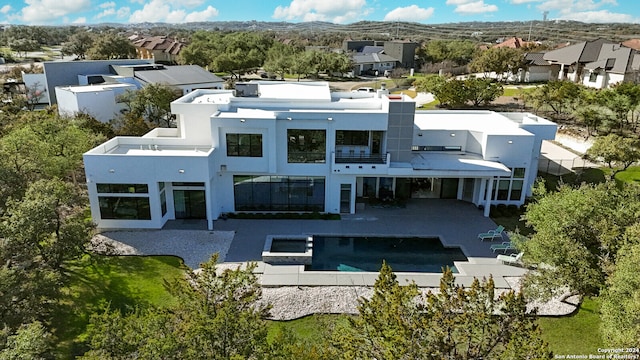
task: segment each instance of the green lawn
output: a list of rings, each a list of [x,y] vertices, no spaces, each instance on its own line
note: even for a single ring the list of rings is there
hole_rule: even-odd
[[[620,172],[616,174],[615,179],[622,182],[632,183],[636,182],[636,183],[640,182],[640,166],[632,166],[627,169],[627,170]]]
[[[147,257],[133,256],[86,256],[81,260],[68,263],[66,268],[70,286],[64,289],[64,301],[54,315],[52,323],[59,341],[58,358],[70,358],[83,352],[82,341],[90,315],[101,310],[108,304],[114,309],[131,309],[135,307],[156,306],[167,306],[175,300],[164,287],[164,280],[172,280],[183,276],[186,268],[180,258],[169,256],[151,256]]]
[[[532,87],[525,88],[507,87],[504,88],[503,96],[516,97],[522,96],[522,94],[526,93],[530,93],[536,89]]]
[[[539,324],[541,328],[544,340],[548,342],[551,350],[557,355],[580,354],[598,354],[597,349],[605,347],[601,335],[599,328],[600,324],[599,305],[598,299],[585,298],[579,310],[576,314],[570,316],[554,318],[548,317],[539,318]]]

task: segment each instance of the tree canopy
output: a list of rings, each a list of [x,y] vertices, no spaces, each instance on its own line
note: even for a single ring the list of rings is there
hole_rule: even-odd
[[[491,48],[482,52],[471,61],[469,68],[471,72],[475,72],[489,74],[487,73],[495,72],[499,80],[504,79],[504,75],[510,73],[515,74],[522,65],[524,60],[523,54],[520,50],[507,47],[500,47],[496,48]]]
[[[623,137],[615,134],[609,134],[609,135],[597,137],[592,146],[587,150],[586,157],[598,161],[603,161],[610,169],[610,179],[614,179],[616,174],[627,169],[640,159],[640,142],[636,139]]]
[[[562,186],[555,192],[549,192],[540,184],[534,189],[536,201],[528,205],[523,218],[535,232],[527,239],[519,237],[520,247],[525,253],[525,260],[535,264],[541,264],[536,272],[529,272],[526,278],[528,292],[535,297],[549,298],[554,295],[572,294],[597,295],[602,287],[614,264],[623,245],[635,239],[627,237],[627,233],[640,219],[640,188],[633,186],[617,187],[612,181],[604,184],[592,185],[585,184],[577,188]]]
[[[128,39],[122,37],[114,33],[106,32],[95,38],[92,45],[86,52],[86,56],[94,60],[125,59],[130,59],[135,58],[136,54],[135,47],[130,43]]]
[[[449,268],[445,270],[441,280],[439,292],[429,292],[422,299],[415,284],[401,286],[389,266],[383,263],[371,299],[361,299],[358,308],[359,316],[350,319],[347,327],[334,335],[333,342],[337,349],[337,358],[348,359],[360,358],[393,359],[461,359],[498,358],[521,359],[534,358],[539,359],[552,358],[547,346],[541,339],[535,321],[526,310],[526,304],[523,295],[510,291],[496,297],[492,278],[481,282],[476,278],[470,288],[465,288],[455,284],[455,278]]]

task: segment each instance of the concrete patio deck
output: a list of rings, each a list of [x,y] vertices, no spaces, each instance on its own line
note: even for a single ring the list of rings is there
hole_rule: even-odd
[[[372,286],[377,278],[377,272],[360,272],[356,273],[319,271],[305,271],[302,265],[270,265],[261,262],[261,252],[267,235],[351,235],[438,236],[445,246],[459,246],[468,258],[468,262],[455,262],[457,270],[456,281],[466,286],[470,285],[474,278],[493,277],[497,288],[510,288],[504,277],[522,276],[527,270],[514,266],[503,265],[496,260],[496,254],[490,250],[490,245],[504,240],[480,241],[476,234],[495,228],[496,224],[491,219],[483,217],[482,211],[471,204],[455,200],[431,199],[411,199],[405,208],[379,208],[367,206],[356,214],[343,215],[341,220],[247,220],[239,219],[217,220],[214,225],[215,230],[231,230],[236,232],[225,259],[226,263],[240,263],[250,261],[259,261],[258,271],[263,286],[337,286],[341,285]],[[421,287],[438,287],[441,275],[424,273],[397,273],[399,282],[414,281]]]

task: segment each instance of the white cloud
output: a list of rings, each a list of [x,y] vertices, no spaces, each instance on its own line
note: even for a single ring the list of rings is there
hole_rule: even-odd
[[[117,14],[115,8],[107,8],[100,13],[98,14],[93,18],[98,19],[105,17],[110,16]]]
[[[132,13],[129,17],[129,23],[152,22],[159,22],[178,23],[183,22],[206,21],[211,20],[218,15],[218,10],[209,5],[205,10],[188,13],[183,9],[177,8],[178,3],[192,5],[198,1],[184,0],[179,2],[168,0],[153,0],[144,5],[143,8]]]
[[[71,23],[75,24],[85,24],[87,20],[86,17],[80,17],[78,18]]]
[[[517,4],[515,5],[521,4],[537,2],[541,2],[544,0],[511,0],[510,3],[513,4]]]
[[[107,8],[113,8],[117,5],[116,4],[115,2],[107,2],[99,5],[99,7],[104,9]]]
[[[213,6],[208,6],[205,10],[198,12],[193,12],[187,15],[184,20],[186,22],[198,22],[209,21],[213,19],[218,16],[219,12],[217,9],[212,7]]]
[[[119,18],[128,18],[130,15],[131,14],[130,9],[129,7],[123,7],[119,9],[118,9],[116,13],[116,17]]]
[[[51,22],[58,18],[63,18],[70,14],[72,14],[86,10],[91,7],[91,0],[25,0],[27,6],[22,9],[19,16],[22,21],[33,24]]]
[[[600,8],[605,5],[617,5],[616,0],[603,0],[599,1],[593,0],[545,0],[537,7],[541,10],[555,10],[560,11],[561,14],[569,14],[587,11],[598,10],[596,9]]]
[[[475,14],[498,11],[498,6],[491,4],[485,4],[483,0],[475,1],[458,4],[454,12],[464,14]],[[461,0],[454,0],[459,1]]]
[[[421,8],[416,5],[411,5],[406,7],[399,7],[387,13],[383,20],[386,21],[413,21],[417,22],[426,20],[432,16],[434,12],[434,7],[425,8]]]
[[[354,20],[367,14],[369,12],[364,9],[367,0],[345,0],[341,1],[321,0],[292,0],[289,6],[278,6],[274,11],[273,18],[278,19],[312,21],[331,21],[335,23],[342,23]]]
[[[584,22],[589,23],[613,23],[617,22],[624,23],[640,23],[640,19],[634,17],[628,14],[616,13],[612,13],[607,10],[600,10],[598,11],[586,11],[567,14],[560,16],[559,19],[564,20],[572,20]]]
[[[9,5],[5,5],[0,8],[0,13],[5,14],[9,13],[12,9],[13,8]]]

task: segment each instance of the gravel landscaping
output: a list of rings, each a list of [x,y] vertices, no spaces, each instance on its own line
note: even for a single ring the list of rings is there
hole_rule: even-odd
[[[93,252],[109,255],[171,255],[181,257],[185,264],[193,269],[198,268],[200,264],[206,261],[215,253],[219,253],[219,262],[224,262],[225,258],[234,236],[234,231],[182,230],[141,230],[139,231],[124,231],[104,232],[95,236],[91,241]]]

